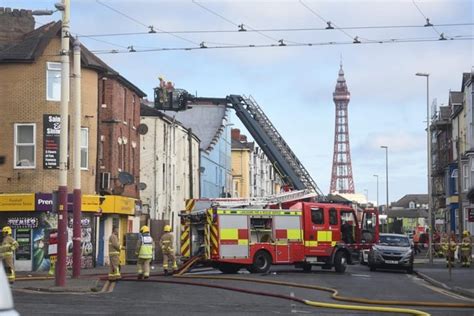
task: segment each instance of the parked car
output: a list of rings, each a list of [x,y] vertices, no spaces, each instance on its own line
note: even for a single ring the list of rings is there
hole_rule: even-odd
[[[368,255],[368,265],[371,271],[375,271],[377,268],[398,269],[403,269],[410,273],[414,272],[413,271],[414,251],[408,236],[399,234],[380,234],[380,238],[379,242],[373,245]]]
[[[2,261],[0,259],[0,316],[20,316],[14,309],[14,305],[11,292],[10,286],[7,279],[3,265]]]

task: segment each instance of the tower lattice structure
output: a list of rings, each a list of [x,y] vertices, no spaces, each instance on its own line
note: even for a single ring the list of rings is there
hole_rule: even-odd
[[[335,126],[334,147],[332,171],[330,189],[330,193],[354,193],[355,189],[354,188],[350,150],[348,119],[348,104],[350,100],[350,93],[348,90],[341,62],[336,87],[332,97],[336,107]]]

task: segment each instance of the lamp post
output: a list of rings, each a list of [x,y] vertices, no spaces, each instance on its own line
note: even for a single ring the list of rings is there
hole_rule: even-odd
[[[389,206],[389,187],[388,182],[389,184],[388,177],[388,146],[380,146],[380,148],[385,149],[386,159],[386,206],[384,212],[386,216]],[[386,218],[387,224],[388,226],[388,218]],[[383,227],[385,226],[384,224]]]
[[[425,77],[426,79],[426,90],[427,94],[426,103],[426,111],[427,115],[426,119],[427,141],[427,170],[428,192],[428,205],[429,239],[429,248],[428,252],[429,256],[429,263],[433,264],[432,242],[433,238],[432,212],[432,207],[431,184],[431,151],[430,128],[430,120],[429,97],[429,73],[416,73],[416,76]]]
[[[376,192],[377,196],[376,194],[377,208],[379,205],[379,175],[375,174],[372,176],[376,177],[377,181],[377,189],[376,191],[377,193]]]

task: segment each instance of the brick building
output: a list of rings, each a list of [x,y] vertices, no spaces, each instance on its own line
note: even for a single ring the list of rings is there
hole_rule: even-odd
[[[38,248],[42,240],[47,244],[49,235],[57,226],[57,216],[53,209],[52,192],[58,188],[59,166],[60,99],[61,87],[60,38],[61,22],[52,22],[35,29],[31,11],[0,8],[0,108],[1,112],[0,156],[5,156],[5,163],[0,166],[0,226],[9,224],[25,244],[21,245],[22,252],[17,252],[16,266],[20,270],[48,270],[49,258],[46,252],[43,256],[32,256],[39,251],[45,252],[46,247]],[[103,242],[110,233],[112,225],[119,226],[122,235],[138,228],[138,220],[134,217],[138,199],[139,163],[139,143],[137,128],[139,122],[140,100],[145,94],[82,46],[81,50],[81,97],[82,101],[81,128],[81,144],[73,143],[74,108],[69,106],[69,157],[68,188],[72,191],[74,162],[72,153],[75,146],[81,146],[81,168],[83,224],[82,229],[83,267],[89,267],[102,262],[107,251],[107,243]],[[118,180],[119,172],[129,172],[134,183],[124,186]],[[109,172],[110,186],[100,188],[102,175]],[[71,42],[70,62],[72,75],[73,56]],[[101,202],[99,194],[109,193]],[[71,90],[70,102],[76,97]]]

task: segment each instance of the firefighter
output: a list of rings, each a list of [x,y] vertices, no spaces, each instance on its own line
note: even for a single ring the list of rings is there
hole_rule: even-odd
[[[445,250],[446,248],[446,263],[448,268],[450,267],[454,267],[455,257],[455,252],[457,247],[456,240],[454,233],[452,231],[451,235],[446,241]]]
[[[470,232],[466,230],[466,231],[463,232],[463,237],[461,245],[461,255],[462,267],[470,267],[472,252],[472,248],[471,241]]]
[[[109,281],[115,281],[121,279],[120,268],[120,259],[119,259],[121,247],[120,246],[118,234],[118,228],[113,226],[113,231],[109,238],[109,263],[110,267],[108,277]]]
[[[3,260],[4,266],[7,273],[7,277],[10,284],[13,284],[15,280],[15,276],[14,259],[13,255],[15,250],[19,247],[18,243],[12,236],[12,230],[10,226],[6,226],[2,228],[3,240],[0,249],[0,256]]]
[[[163,254],[163,268],[165,275],[168,275],[169,261],[170,259],[172,262],[172,270],[174,271],[178,268],[177,266],[176,259],[173,247],[173,240],[174,238],[172,233],[171,232],[171,226],[169,225],[165,225],[164,228],[164,233],[161,238],[160,241],[160,246],[162,250]]]
[[[138,257],[137,265],[138,273],[138,279],[140,280],[144,278],[148,279],[150,272],[150,263],[153,257],[154,247],[153,239],[150,235],[150,230],[148,226],[145,225],[140,228],[140,236],[137,245],[137,249],[136,253]]]

